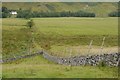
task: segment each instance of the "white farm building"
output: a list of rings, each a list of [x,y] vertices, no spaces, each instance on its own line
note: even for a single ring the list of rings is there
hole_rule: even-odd
[[[15,15],[17,15],[17,12],[15,11],[11,11],[10,14]]]

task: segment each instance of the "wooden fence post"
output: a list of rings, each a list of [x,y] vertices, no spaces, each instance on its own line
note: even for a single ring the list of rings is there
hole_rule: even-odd
[[[72,49],[70,47],[70,51],[69,62],[70,60],[70,59],[72,55],[71,52],[72,54]],[[69,65],[71,71],[72,64],[71,66],[71,62]]]
[[[103,48],[105,39],[105,36],[102,41],[101,47],[101,51],[99,52],[102,53],[103,52]]]
[[[88,53],[89,55],[91,48],[92,50],[92,45],[93,41],[92,39],[89,45]]]
[[[14,56],[13,54],[14,58],[16,58],[15,54]]]
[[[77,48],[77,56],[79,56],[80,52],[80,48]]]
[[[72,55],[72,49],[70,47],[70,59]]]

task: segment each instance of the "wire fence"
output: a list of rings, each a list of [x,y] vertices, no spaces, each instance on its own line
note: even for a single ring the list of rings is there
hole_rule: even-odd
[[[117,46],[113,47],[107,47],[103,46],[105,45],[105,37],[103,37],[103,39],[101,43],[101,46],[95,46],[93,45],[94,41],[95,40],[91,40],[89,44],[87,45],[89,46],[78,46],[80,45],[76,46],[59,46],[59,47],[52,50],[53,49],[49,50],[49,52],[50,54],[55,56],[64,57],[76,56],[85,55],[90,55],[101,54],[105,54],[118,53],[118,47]]]
[[[19,59],[25,58],[27,57],[36,56],[36,54],[39,54],[39,51],[44,51],[43,57],[51,61],[62,64],[75,65],[86,64],[86,60],[88,56],[88,58],[90,58],[88,61],[87,62],[88,64],[89,60],[92,65],[93,65],[91,61],[91,59],[92,59],[94,58],[91,58],[89,57],[98,57],[99,58],[95,58],[94,59],[94,61],[97,61],[97,59],[102,57],[99,57],[105,54],[112,54],[112,58],[113,57],[114,57],[113,53],[114,54],[118,53],[118,47],[105,47],[105,43],[106,37],[103,37],[102,41],[100,43],[102,44],[99,46],[94,46],[93,43],[94,45],[94,40],[90,40],[88,43],[87,41],[88,45],[86,46],[79,46],[81,45],[76,46],[72,45],[74,46],[59,46],[59,47],[52,50],[53,49],[46,50],[40,47],[36,47],[35,44],[35,37],[32,36],[34,34],[32,33],[28,33],[30,34],[29,37],[28,37],[29,39],[27,44],[26,42],[26,49],[27,50],[16,53],[13,53],[13,48],[12,48],[11,49],[9,54],[7,55],[3,55],[3,58],[2,58],[4,62],[8,62],[7,61],[9,62],[9,60],[12,61]],[[33,48],[33,43],[34,45],[35,48]],[[81,56],[85,56],[83,57],[81,59]],[[31,34],[32,37],[30,37]],[[116,61],[115,64],[117,64]],[[100,55],[100,56],[96,56],[99,55]],[[12,46],[11,44],[11,48]],[[77,61],[74,61],[75,60]]]
[[[103,37],[102,42],[101,40],[101,45],[99,46],[94,46],[94,40],[90,40],[88,43],[87,41],[88,45],[84,46],[79,45],[77,46],[72,45],[74,46],[55,46],[55,49],[52,49],[48,50],[50,54],[55,55],[53,56],[66,57],[74,56],[87,55],[102,54],[103,54],[107,53],[105,54],[114,53],[118,53],[118,49],[117,45],[116,47],[105,47],[105,43],[106,37]],[[20,55],[24,55],[23,56],[27,54],[30,55],[28,54],[36,53],[34,52],[44,49],[42,48],[37,46],[37,48],[35,44],[36,44],[35,39],[35,38],[33,37],[31,37],[29,41],[31,41],[27,43],[27,46],[25,46],[26,50],[22,51],[22,50],[17,53],[13,52],[15,50],[13,49],[15,48],[11,48],[11,52],[10,50],[8,55],[4,54],[6,55],[3,54],[3,60],[4,58],[15,57]],[[32,45],[33,43],[35,48],[32,47]],[[10,46],[12,47],[12,45]]]

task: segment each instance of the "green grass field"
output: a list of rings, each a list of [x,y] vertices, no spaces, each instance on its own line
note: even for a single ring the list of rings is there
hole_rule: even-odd
[[[54,35],[52,36],[60,35],[67,36],[84,35],[118,35],[118,18],[35,18],[33,19],[35,23],[35,28],[37,28],[39,34],[40,32],[48,35]],[[26,28],[26,21],[28,20],[23,19],[19,19],[12,18],[14,19],[9,18],[11,19],[3,19],[3,30],[13,29],[17,29],[18,30]]]
[[[97,49],[99,49],[102,42],[103,37],[106,37],[105,44],[105,49],[109,51],[111,50],[115,50],[117,48],[118,44],[118,18],[74,18],[70,17],[72,18],[33,18],[35,25],[32,29],[27,28],[25,23],[29,20],[23,19],[11,18],[7,18],[2,20],[2,25],[3,37],[2,35],[3,41],[3,52],[2,50],[3,59],[12,57],[15,55],[22,55],[27,54],[29,49],[31,49],[31,53],[32,53],[41,49],[43,48],[47,49],[43,46],[47,45],[51,48],[48,51],[52,52],[52,54],[60,56],[64,56],[69,55],[69,53],[65,54],[65,52],[61,54],[60,53],[60,49],[64,50],[66,47],[74,49],[72,55],[76,54],[75,52],[80,50],[76,48],[84,48],[86,49],[82,51],[86,51],[91,40],[95,40],[93,42],[93,46],[95,50],[92,51],[98,51]],[[41,57],[39,56],[37,57],[29,58],[11,63],[3,64],[3,77],[50,77],[76,77],[81,77],[87,78],[92,77],[90,78],[103,77],[117,77],[117,68],[113,67],[112,68],[104,67],[96,67],[84,66],[86,67],[80,66],[75,66],[70,69],[70,67],[56,64],[49,62]]]
[[[117,37],[118,33],[117,18],[34,18],[35,26],[30,30],[34,31],[31,33],[29,28],[26,27],[26,22],[29,20],[23,19],[18,19],[12,18],[14,19],[9,18],[11,19],[3,19],[3,52],[4,54],[8,54],[19,53],[23,51],[27,51],[30,45],[34,51],[41,49],[41,46],[48,45],[50,45],[52,48],[57,50],[61,45],[61,48],[74,46],[84,46],[82,45],[88,46],[91,40],[95,40],[93,42],[93,46],[99,46],[101,45],[103,37],[106,37],[105,43],[105,47],[113,47],[118,45],[118,39]],[[33,43],[29,41],[32,39]],[[83,47],[81,48],[86,48],[87,50],[87,47]],[[101,47],[97,47],[99,48]]]

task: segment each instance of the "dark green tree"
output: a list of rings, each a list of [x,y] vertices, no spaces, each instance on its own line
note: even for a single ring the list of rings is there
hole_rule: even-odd
[[[6,7],[2,7],[2,12],[9,13],[9,11]]]
[[[34,20],[29,20],[27,23],[27,27],[31,28],[35,25],[33,21]]]
[[[17,18],[21,18],[30,19],[32,16],[32,12],[29,10],[19,10],[17,16]]]
[[[114,11],[116,12],[112,12],[107,15],[110,17],[120,17],[120,11]]]
[[[2,17],[2,18],[6,18],[11,16],[10,13],[10,9],[9,11],[6,7],[2,7],[2,13],[1,11]]]

